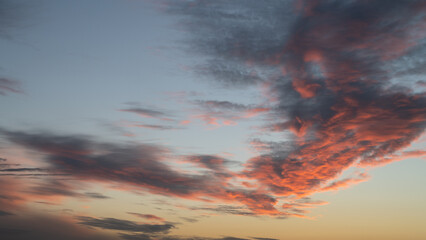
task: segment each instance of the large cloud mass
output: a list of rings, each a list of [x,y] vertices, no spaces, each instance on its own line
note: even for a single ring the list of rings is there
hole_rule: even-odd
[[[345,179],[337,179],[343,171],[352,166],[374,166],[402,158],[392,154],[405,148],[422,134],[426,125],[426,98],[420,69],[424,67],[425,37],[426,33],[425,10],[426,6],[423,1],[216,1],[187,1],[177,3],[169,2],[170,12],[179,15],[191,34],[188,39],[190,51],[208,59],[198,67],[197,72],[227,85],[249,86],[258,83],[268,87],[272,106],[270,115],[272,120],[265,129],[284,134],[291,132],[293,137],[285,140],[280,149],[275,144],[261,155],[250,160],[244,172],[246,176],[257,180],[275,195],[284,196],[296,195],[303,196],[320,191],[332,190],[365,180],[369,177],[364,172]]]

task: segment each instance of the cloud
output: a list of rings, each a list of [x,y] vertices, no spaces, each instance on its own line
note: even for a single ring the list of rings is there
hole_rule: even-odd
[[[248,209],[244,207],[237,206],[223,205],[218,205],[220,206],[210,207],[190,207],[190,210],[197,210],[210,211],[227,214],[236,215],[248,216],[252,216],[255,214]]]
[[[202,237],[192,236],[187,237],[181,236],[172,236],[174,235],[168,236],[162,236],[154,235],[154,236],[146,234],[120,234],[121,237],[126,240],[178,240],[251,240],[249,239],[258,240],[274,240],[276,239],[268,238],[241,238],[226,236],[227,237],[215,238]]]
[[[0,217],[5,216],[10,216],[15,214],[6,211],[0,210]]]
[[[217,173],[222,174],[226,174],[227,172],[231,175],[232,173],[227,170],[226,165],[232,163],[232,162],[228,160],[221,157],[210,155],[191,155],[185,157],[185,160],[196,165],[197,166],[202,168],[209,169]]]
[[[22,91],[20,89],[20,84],[18,81],[12,80],[5,78],[0,78],[0,95],[7,95],[7,93],[22,93]]]
[[[257,190],[248,190],[227,183],[227,179],[238,176],[220,165],[229,162],[224,159],[212,156],[198,155],[183,157],[213,171],[188,174],[179,169],[175,169],[165,163],[165,159],[169,157],[171,150],[158,145],[148,144],[122,144],[100,143],[83,136],[60,136],[47,133],[32,133],[16,132],[3,130],[2,133],[9,141],[22,147],[38,151],[44,155],[44,160],[50,165],[48,170],[60,174],[69,174],[73,180],[81,183],[94,181],[126,183],[133,187],[146,190],[152,193],[170,196],[174,196],[202,201],[214,201],[236,202],[247,205],[250,210],[260,214],[279,214],[273,206],[276,201],[273,197],[264,192]],[[34,186],[28,192],[37,196],[49,195],[54,196],[80,197],[83,195],[78,192],[78,186],[58,180],[51,180]]]
[[[81,136],[58,136],[47,134],[30,134],[18,132],[4,132],[8,139],[12,142],[31,149],[37,150],[46,154],[46,160],[51,164],[51,168],[57,172],[68,173],[86,179],[126,182],[139,186],[148,188],[154,192],[166,192],[177,195],[190,195],[206,184],[208,179],[201,179],[201,176],[193,175],[185,175],[173,170],[167,165],[160,160],[167,155],[168,149],[153,144],[121,145],[98,143]]]
[[[14,1],[6,0],[2,0],[0,3],[0,37],[6,39],[11,39],[13,30],[17,29],[22,27],[24,22],[24,17],[22,16],[27,16],[26,11],[27,6],[21,2],[21,3]]]
[[[301,197],[310,195],[316,192],[361,181],[360,178],[338,180],[343,172],[353,166],[374,166],[392,162],[393,158],[387,158],[408,146],[423,133],[426,126],[426,100],[424,90],[415,87],[419,81],[419,69],[424,65],[423,54],[426,49],[426,26],[423,22],[425,5],[419,1],[331,1],[277,1],[268,1],[268,5],[255,1],[193,1],[169,2],[169,12],[180,16],[188,31],[187,50],[207,59],[202,65],[202,73],[220,83],[249,86],[260,83],[244,76],[253,69],[260,75],[268,77],[261,80],[276,101],[271,102],[266,130],[282,133],[289,137],[278,148],[276,144],[260,140],[255,143],[265,143],[260,155],[249,160],[243,173],[248,178],[256,180],[274,197],[295,195]],[[227,71],[218,71],[217,63],[224,66],[230,66],[241,75],[220,74]],[[238,105],[216,102],[211,102],[213,108],[228,107],[238,109]],[[217,124],[215,115],[207,115],[206,120]],[[404,79],[412,78],[414,73],[414,79],[408,85]]]
[[[203,120],[206,124],[219,126],[220,125],[235,125],[237,121],[244,119],[254,118],[260,114],[269,112],[270,110],[267,106],[253,105],[255,104],[247,105],[241,104],[228,101],[204,100],[197,100],[190,102],[197,106],[198,110],[202,114],[195,115],[195,119],[196,118]]]
[[[126,212],[129,214],[142,218],[149,220],[159,221],[161,222],[165,222],[165,219],[162,218],[155,215],[149,214],[145,214],[130,212]]]
[[[181,219],[187,222],[192,223],[198,222],[199,220],[195,218],[184,217],[180,217]]]
[[[31,172],[36,171],[34,172],[46,171],[45,169],[37,168],[7,168],[5,169],[0,169],[0,172]]]
[[[164,224],[139,224],[135,222],[131,221],[118,219],[114,218],[96,218],[84,216],[77,217],[78,223],[87,226],[101,228],[103,229],[116,230],[133,232],[154,233],[167,233],[170,229],[174,228],[174,225],[168,223]]]
[[[178,127],[166,125],[149,124],[133,123],[131,124],[126,124],[126,126],[130,127],[134,127],[150,129],[157,130],[174,130],[183,129],[182,127]]]
[[[173,116],[172,115],[161,110],[152,108],[142,107],[138,105],[140,104],[134,103],[130,103],[128,104],[132,106],[131,107],[123,109],[121,109],[118,111],[134,113],[146,118],[153,118],[166,121],[174,121],[171,117]]]
[[[92,192],[87,192],[85,193],[84,194],[84,195],[90,198],[97,199],[107,199],[111,198],[100,193]]]
[[[279,239],[271,238],[262,238],[256,237],[253,239],[260,240],[277,240]]]
[[[70,219],[65,217],[59,216],[40,214],[33,214],[28,212],[24,215],[19,215],[0,217],[0,226],[1,224],[0,235],[0,239],[17,240],[35,239],[54,240],[58,239],[69,240],[75,239],[90,240],[99,240],[103,239],[108,240],[116,239],[118,238],[82,227],[76,224]]]

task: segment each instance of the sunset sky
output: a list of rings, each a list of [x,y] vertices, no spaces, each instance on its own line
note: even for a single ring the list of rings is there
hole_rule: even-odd
[[[0,1],[0,239],[87,240],[357,240],[421,240],[426,239],[426,57],[426,1],[374,0],[293,0],[9,0]]]

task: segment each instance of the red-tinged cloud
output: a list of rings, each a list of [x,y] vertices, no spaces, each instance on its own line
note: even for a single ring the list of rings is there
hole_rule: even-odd
[[[165,219],[162,218],[155,215],[149,214],[145,214],[130,212],[127,213],[144,219],[156,221],[163,222],[165,222]]]
[[[420,150],[417,150],[413,151],[405,151],[400,154],[392,154],[383,158],[379,160],[369,161],[363,161],[358,164],[361,167],[376,167],[385,165],[391,162],[399,161],[404,160],[410,158],[417,158],[426,159],[426,151]]]
[[[198,107],[198,111],[203,113],[194,116],[194,118],[200,119],[208,125],[219,126],[225,125],[226,126],[232,125],[236,125],[238,121],[255,117],[261,114],[269,112],[270,110],[268,107],[252,105],[247,105],[226,101],[216,101],[212,100],[208,101],[199,100],[191,102]]]
[[[262,154],[249,160],[242,175],[257,182],[273,196],[308,196],[321,191],[343,188],[368,179],[362,176],[340,180],[342,173],[350,167],[377,166],[401,159],[396,153],[403,151],[424,132],[426,125],[426,94],[421,87],[425,73],[426,6],[420,1],[325,1],[269,1],[267,6],[257,1],[216,1],[212,2],[198,1],[190,7],[188,2],[170,3],[170,12],[185,16],[183,22],[188,25],[190,51],[203,55],[208,59],[198,72],[228,86],[250,86],[257,83],[269,88],[264,95],[273,97],[269,107],[266,129],[288,136],[291,132],[294,136],[275,143],[259,140],[254,142]],[[261,78],[250,79],[247,75],[254,67]],[[233,13],[228,9],[239,9]],[[231,105],[235,111],[238,106]]]
[[[366,181],[370,178],[368,175],[364,174],[360,174],[356,177],[351,178],[347,178],[340,180],[335,181],[322,188],[320,191],[335,191],[350,187],[351,186],[355,184],[357,184],[361,182]]]

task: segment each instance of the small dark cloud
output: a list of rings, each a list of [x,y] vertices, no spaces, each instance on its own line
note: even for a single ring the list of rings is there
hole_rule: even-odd
[[[10,216],[15,214],[6,211],[0,210],[0,217],[5,216]]]
[[[77,189],[72,185],[64,181],[53,179],[49,179],[43,182],[36,184],[25,192],[41,196],[57,196],[78,197],[82,197],[83,195],[77,192]]]
[[[154,108],[143,107],[141,106],[137,103],[129,103],[127,104],[131,106],[128,108],[120,109],[119,111],[132,113],[137,114],[143,117],[159,119],[160,120],[170,121],[174,121],[172,118],[172,114],[166,112],[162,110]]]
[[[8,168],[6,169],[0,169],[0,172],[38,172],[47,171],[46,169],[36,168]]]
[[[27,230],[11,228],[0,228],[0,236],[7,237],[22,237],[20,236],[24,234],[26,235],[29,231]]]
[[[199,220],[195,218],[185,217],[180,217],[181,219],[187,222],[192,223],[198,222]]]
[[[227,101],[204,100],[203,100],[198,100],[194,101],[194,103],[202,107],[207,108],[211,110],[217,110],[236,111],[242,111],[246,110],[250,108],[249,106],[243,104],[235,103]]]
[[[138,124],[131,124],[127,126],[134,127],[143,128],[157,130],[176,130],[183,129],[182,127],[178,127],[166,125],[147,124],[146,124],[136,123]]]
[[[187,237],[172,235],[171,236],[167,235],[163,235],[163,236],[159,235],[139,234],[120,234],[121,237],[126,240],[251,240],[247,238],[244,238],[232,237],[228,236],[219,238],[213,238],[203,237],[191,236]],[[274,240],[276,239],[272,239],[270,240]],[[267,239],[266,237],[265,240]]]
[[[100,193],[92,192],[86,192],[83,194],[87,197],[97,199],[108,199],[111,198]]]
[[[15,167],[22,165],[20,164],[0,164],[0,169],[5,169]]]
[[[244,238],[230,237],[224,237],[216,240],[249,240],[251,239]]]
[[[191,155],[193,156],[188,156],[188,161],[197,165],[200,167],[213,170],[217,172],[225,172],[226,170],[225,165],[232,163],[232,162],[228,160],[221,157],[210,155]]]
[[[278,240],[280,239],[270,238],[265,238],[259,237],[255,237],[252,239],[259,240]]]
[[[169,223],[163,224],[139,224],[135,222],[131,221],[118,219],[114,218],[97,218],[82,216],[75,218],[79,221],[78,223],[86,226],[112,230],[116,230],[133,232],[154,233],[167,233],[170,229],[174,228],[174,225]]]

